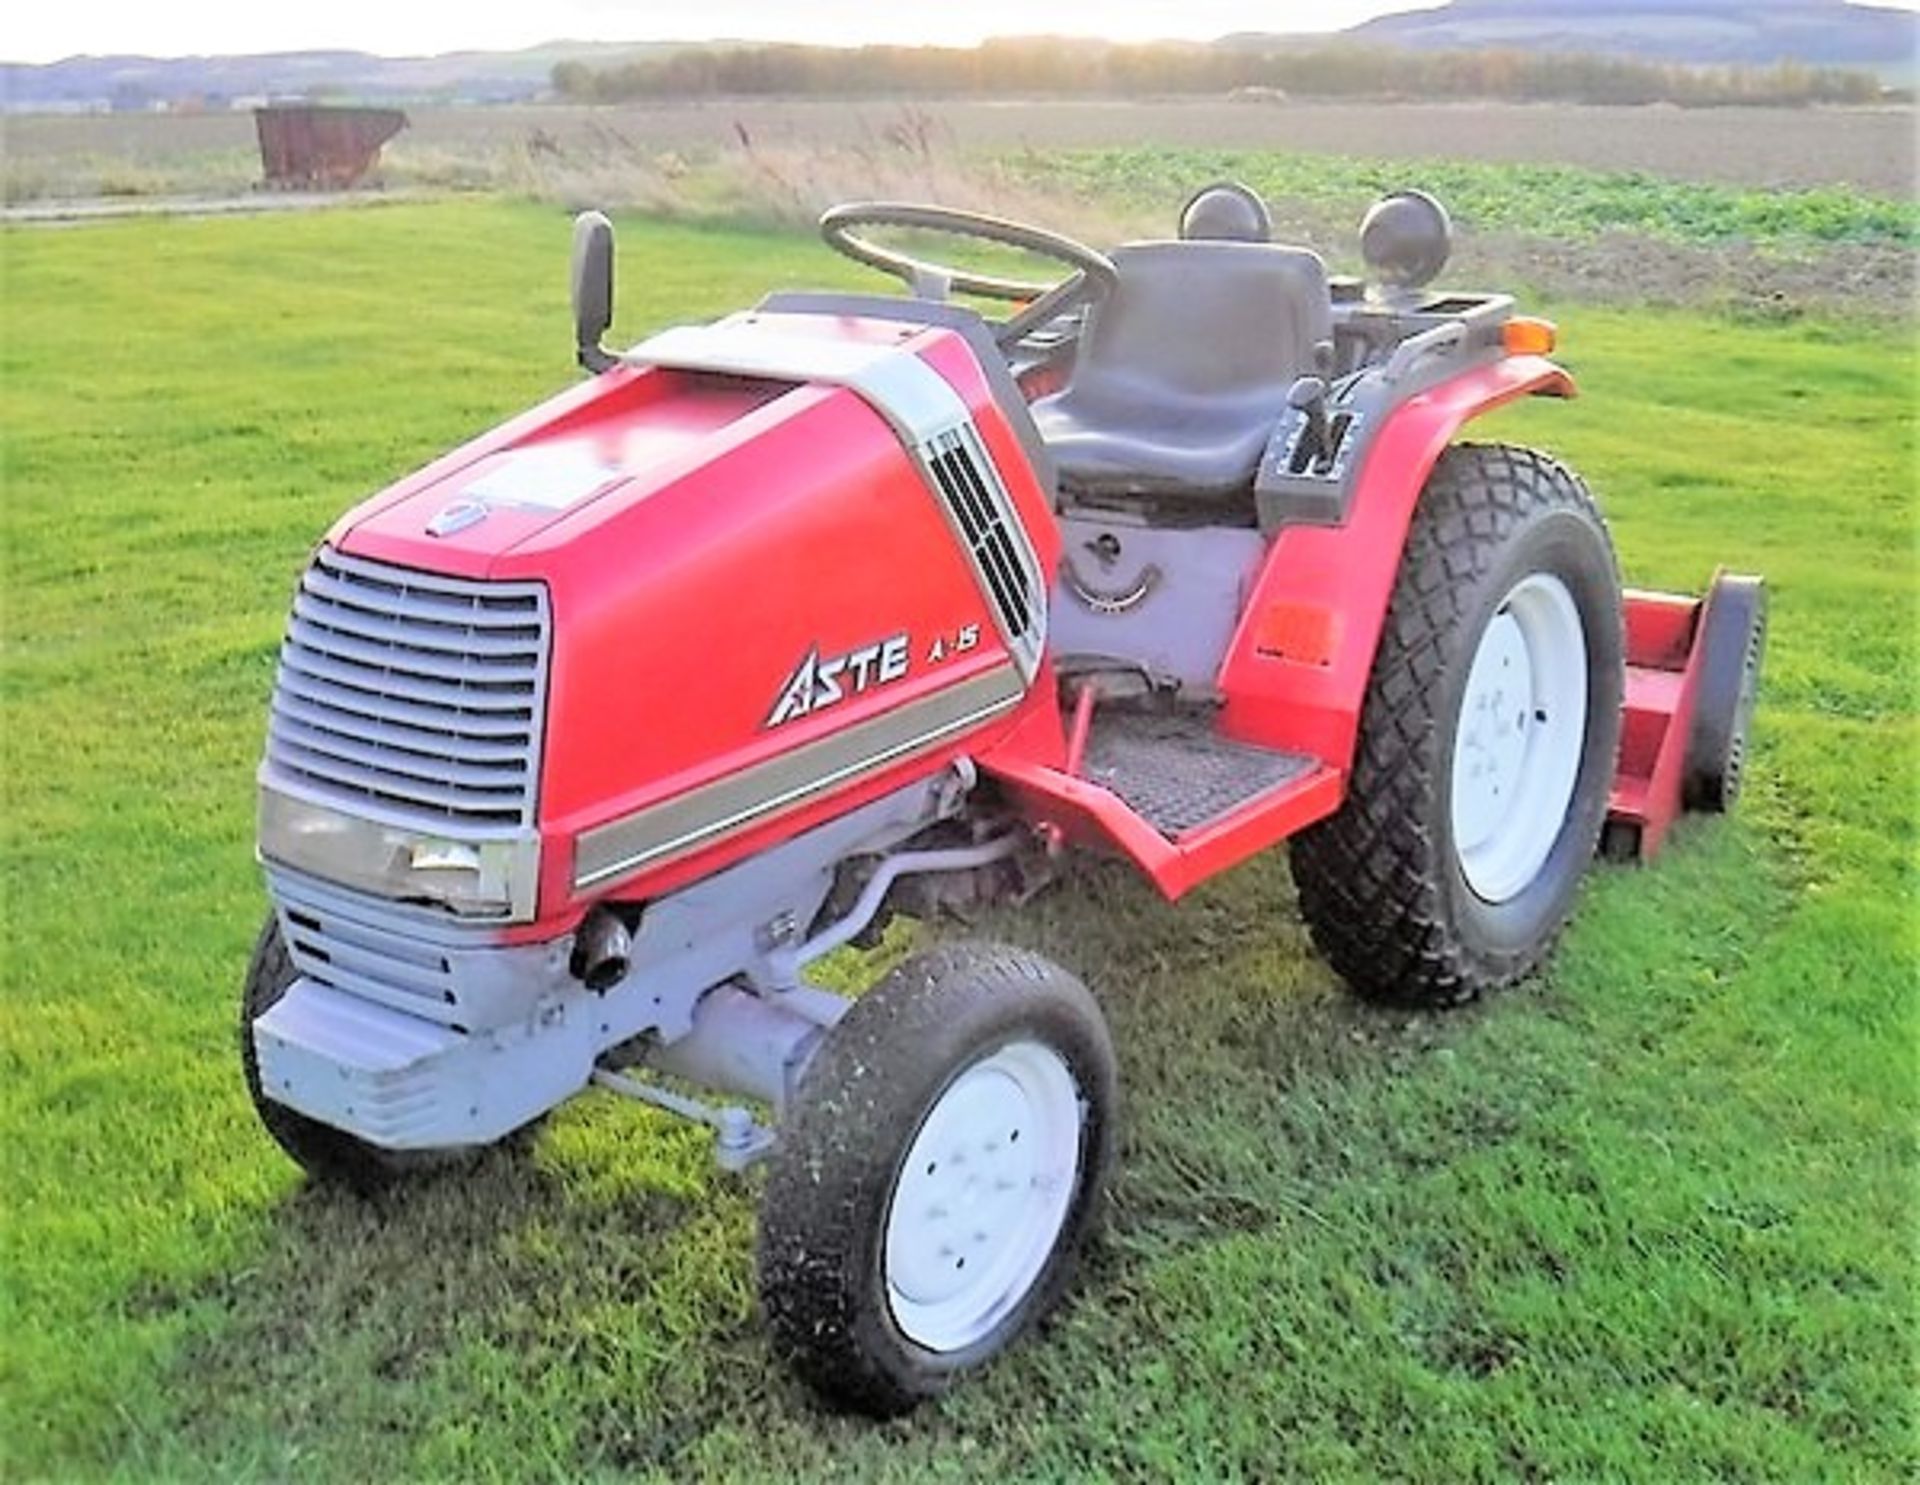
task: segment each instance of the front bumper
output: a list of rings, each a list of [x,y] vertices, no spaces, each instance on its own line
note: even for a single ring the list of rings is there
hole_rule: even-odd
[[[271,867],[267,876],[281,931],[299,977],[252,1028],[263,1094],[295,1110],[383,1148],[420,1149],[483,1144],[499,1139],[587,1085],[599,1044],[594,1001],[568,973],[572,935],[544,943],[505,946],[493,933],[425,910],[402,908]]]

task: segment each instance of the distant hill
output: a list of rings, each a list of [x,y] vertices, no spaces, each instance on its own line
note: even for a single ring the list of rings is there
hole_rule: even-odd
[[[1920,22],[1914,13],[1889,7],[1849,4],[1842,0],[1457,0],[1443,7],[1382,16],[1345,32],[1351,39],[1428,50],[1472,50],[1503,48],[1529,51],[1616,54],[1654,61],[1761,65],[1790,60],[1815,65],[1895,70],[1913,67]]]
[[[119,55],[78,56],[43,65],[0,63],[0,106],[13,110],[95,104],[111,100],[129,108],[163,100],[273,96],[331,96],[371,101],[412,101],[441,97],[485,101],[515,101],[545,92],[553,65],[567,60],[599,65],[665,55],[682,48],[680,43],[615,43],[558,41],[514,52],[454,52],[427,57],[389,58],[348,50],[169,58]]]

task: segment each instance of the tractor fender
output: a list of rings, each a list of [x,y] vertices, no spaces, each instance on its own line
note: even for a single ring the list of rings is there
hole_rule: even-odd
[[[1577,388],[1566,371],[1540,355],[1516,355],[1469,370],[1409,397],[1385,419],[1358,474],[1347,520],[1339,526],[1288,525],[1270,547],[1219,671],[1223,731],[1242,740],[1315,756],[1346,774],[1351,764],[1365,692],[1411,521],[1422,490],[1440,456],[1466,422],[1523,395],[1573,397]]]

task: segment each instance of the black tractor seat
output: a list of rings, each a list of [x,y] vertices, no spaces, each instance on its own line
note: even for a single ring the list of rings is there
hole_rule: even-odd
[[[1068,386],[1033,403],[1033,417],[1058,469],[1063,497],[1147,497],[1156,503],[1221,503],[1245,497],[1294,379],[1317,370],[1331,335],[1329,285],[1323,260],[1309,250],[1242,241],[1167,241],[1130,244],[1112,252],[1119,284],[1088,312]]]

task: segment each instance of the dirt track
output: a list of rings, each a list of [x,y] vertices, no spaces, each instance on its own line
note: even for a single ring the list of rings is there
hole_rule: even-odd
[[[1249,103],[1209,100],[1126,102],[735,101],[592,109],[550,106],[411,110],[414,127],[391,148],[457,154],[524,142],[539,130],[563,145],[569,137],[609,128],[642,147],[673,150],[737,143],[742,127],[756,143],[848,143],[880,139],[917,109],[930,116],[937,142],[965,148],[1088,147],[1132,144],[1288,150],[1411,159],[1442,157],[1567,164],[1763,186],[1845,184],[1884,195],[1910,195],[1916,182],[1916,118],[1912,109],[1750,109],[1602,108],[1570,105]],[[153,166],[184,155],[252,150],[254,125],[246,113],[196,116],[21,117],[4,121],[5,148],[18,162],[110,155]]]
[[[240,197],[176,196],[65,199],[0,207],[0,224],[26,226],[78,226],[110,220],[143,217],[227,217],[368,206],[430,198],[427,192],[386,192],[379,193],[303,192],[258,193]]]

